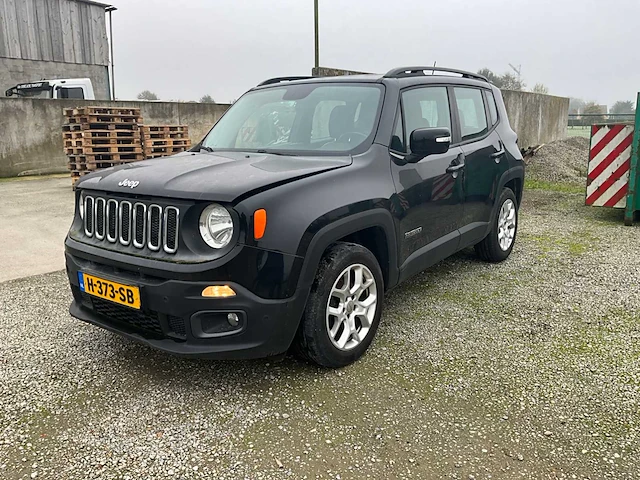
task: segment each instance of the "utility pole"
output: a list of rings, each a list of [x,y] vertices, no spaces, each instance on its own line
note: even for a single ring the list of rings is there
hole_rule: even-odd
[[[109,20],[110,34],[109,38],[110,48],[111,77],[111,99],[115,101],[116,99],[115,85],[114,62],[113,36],[113,29],[112,12],[118,9],[113,6],[109,6],[105,9],[109,14]]]
[[[517,79],[520,84],[521,80],[521,76],[522,66],[520,65],[518,65],[518,67],[515,66],[510,63],[509,64],[509,65],[514,71],[517,75]]]
[[[319,66],[319,12],[319,8],[318,4],[319,0],[314,0],[314,13],[315,35],[315,73],[318,74]]]

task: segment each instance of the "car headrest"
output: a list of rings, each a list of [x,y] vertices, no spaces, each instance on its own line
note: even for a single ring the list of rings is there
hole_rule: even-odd
[[[341,105],[333,108],[330,115],[329,122],[329,133],[332,138],[338,138],[345,133],[354,131],[354,123],[352,115],[350,113],[350,109],[345,105]]]

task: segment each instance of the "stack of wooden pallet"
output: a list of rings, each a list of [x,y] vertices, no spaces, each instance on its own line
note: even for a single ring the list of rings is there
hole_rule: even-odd
[[[139,108],[103,107],[82,107],[63,111],[68,121],[63,127],[64,148],[69,160],[68,164],[74,184],[83,175],[95,170],[131,162],[139,161],[144,159],[141,139],[140,126],[141,120]]]
[[[182,152],[191,148],[191,142],[189,136],[188,126],[184,125],[143,125],[142,130],[144,141],[144,152],[147,159],[167,156]]]

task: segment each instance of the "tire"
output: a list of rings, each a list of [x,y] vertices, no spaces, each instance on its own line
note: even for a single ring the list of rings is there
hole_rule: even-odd
[[[475,245],[476,252],[480,258],[488,262],[496,263],[501,262],[508,258],[512,251],[516,238],[518,223],[518,208],[516,196],[512,190],[508,188],[504,188],[499,198],[498,207],[491,231],[482,241]],[[512,224],[509,222],[504,222],[505,218],[503,214],[507,208],[509,211],[509,218],[512,219]],[[507,241],[510,237],[510,242],[505,241],[503,233],[508,230]],[[510,210],[509,206],[513,207]]]
[[[354,362],[364,354],[374,338],[380,321],[384,292],[383,276],[379,265],[374,255],[367,249],[357,244],[340,242],[331,246],[325,253],[320,263],[293,346],[294,353],[301,357],[318,365],[329,368],[337,368],[346,366]],[[353,288],[357,287],[358,270],[363,280],[361,287],[372,281],[365,289],[360,288],[360,296],[345,293],[350,290],[346,286],[348,281]],[[342,312],[338,315],[331,314],[330,307],[332,312]]]

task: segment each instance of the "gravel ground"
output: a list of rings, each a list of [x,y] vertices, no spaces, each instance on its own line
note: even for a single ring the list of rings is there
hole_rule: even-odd
[[[590,138],[571,137],[566,139],[556,141],[541,147],[536,154],[525,159],[527,166],[527,178],[550,182],[558,182],[582,186],[586,186],[586,180],[589,152]]]
[[[640,390],[640,302],[638,242],[640,227],[622,227],[622,212],[583,207],[583,196],[535,190],[526,192],[517,246],[508,262],[487,266],[466,250],[396,289],[388,297],[378,337],[368,354],[356,365],[337,371],[322,370],[293,360],[241,362],[188,361],[161,354],[70,318],[66,311],[71,298],[63,271],[0,284],[0,478],[110,479],[169,478],[342,478],[478,478],[631,478],[640,471]]]

